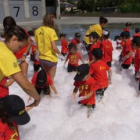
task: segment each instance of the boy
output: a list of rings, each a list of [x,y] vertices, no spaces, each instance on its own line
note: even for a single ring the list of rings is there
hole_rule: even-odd
[[[79,89],[79,104],[80,104],[84,105],[88,107],[88,113],[87,117],[89,117],[91,113],[91,108],[95,108],[96,101],[95,96],[96,96],[95,93],[96,89],[95,88],[95,81],[89,74],[89,65],[87,64],[81,64],[77,69],[77,73],[74,79],[75,80],[74,85],[75,87],[73,91],[73,100],[76,101],[76,95]]]
[[[120,61],[122,65],[120,66],[124,69],[129,69],[130,66],[132,62],[132,52],[133,54],[132,49],[130,37],[130,33],[128,32],[122,32],[120,36],[121,36],[122,42],[124,42],[123,48],[120,56]]]
[[[89,61],[92,61],[92,50],[95,48],[99,48],[100,47],[98,43],[97,42],[97,41],[99,37],[99,36],[96,32],[92,32],[88,35],[85,35],[89,37],[89,41],[91,42],[91,45],[89,49]]]
[[[128,21],[125,25],[125,27],[123,31],[124,32],[130,32],[130,26],[133,25],[129,22]]]
[[[76,34],[75,32],[75,38],[70,42],[76,45],[79,45],[81,36],[81,34],[77,32]]]
[[[97,88],[96,95],[99,95],[99,98],[102,98],[104,95],[104,91],[107,89],[109,81],[111,84],[111,76],[112,72],[110,67],[106,64],[107,63],[101,60],[101,59],[103,55],[103,53],[101,49],[97,48],[96,48],[94,49],[93,49],[92,53],[94,62],[90,65],[90,69],[89,73],[92,77],[93,75],[93,77],[97,83]],[[108,71],[108,76],[107,74]]]
[[[69,54],[68,54],[66,59],[64,63],[64,66],[68,60],[68,64],[67,71],[70,72],[76,71],[79,64],[78,65],[79,60],[83,61],[81,62],[84,63],[83,59],[81,55],[77,50],[78,50],[76,45],[72,43],[68,45],[70,46],[69,47],[70,51]]]
[[[69,50],[68,49],[68,42],[66,40],[66,34],[61,33],[60,36],[61,44],[62,48],[61,49],[61,53],[63,56],[67,55],[67,54]]]
[[[140,37],[140,35],[139,30],[140,32],[139,28],[135,28],[135,35],[134,33],[133,38],[137,36]]]
[[[112,65],[111,63],[112,61],[112,54],[113,50],[112,43],[109,39],[110,34],[109,31],[105,30],[103,32],[103,40],[101,46],[101,50],[103,51],[103,55],[102,60],[106,62],[109,67],[113,66]]]

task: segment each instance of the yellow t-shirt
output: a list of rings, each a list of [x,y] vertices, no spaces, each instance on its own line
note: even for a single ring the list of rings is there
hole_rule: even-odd
[[[102,32],[103,32],[101,27],[100,24],[96,24],[91,26],[90,26],[85,35],[87,35],[88,35],[92,32],[94,32],[98,33],[98,34],[101,38],[102,34]],[[90,38],[85,36],[84,39],[84,40],[87,44],[91,44],[89,40],[89,39]]]
[[[54,29],[53,29],[49,27],[43,26],[39,28],[38,28],[35,33],[35,40],[37,44],[39,52],[39,59],[47,60],[53,62],[57,62],[58,60],[58,59],[54,50],[52,46],[51,42],[58,40],[58,38]]]
[[[12,51],[10,51],[4,43],[0,42],[0,82],[4,76],[7,77],[21,71],[19,66],[17,60]]]

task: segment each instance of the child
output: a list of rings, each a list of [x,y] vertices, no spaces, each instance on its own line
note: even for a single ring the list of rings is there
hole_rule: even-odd
[[[128,21],[125,25],[125,30],[124,28],[123,32],[130,32],[130,26],[133,25],[129,22]]]
[[[103,35],[103,40],[101,45],[101,49],[103,52],[103,56],[102,60],[106,62],[109,67],[111,67],[112,63],[111,65],[112,59],[112,54],[113,50],[112,43],[109,39],[110,34],[109,31],[105,30],[107,31],[104,30]]]
[[[128,32],[122,32],[121,35],[122,42],[124,42],[123,48],[120,56],[120,61],[122,65],[120,66],[124,69],[129,69],[130,66],[132,62],[132,52],[133,54],[132,49],[130,37],[130,33]]]
[[[3,103],[0,104],[0,140],[19,140],[20,138],[18,130],[18,126],[16,125],[23,125],[27,124],[30,120],[30,116],[28,114],[25,109],[25,105],[24,102],[19,96],[15,95],[9,95],[4,99]]]
[[[68,51],[69,51],[68,48],[68,42],[66,40],[66,34],[61,33],[60,36],[62,49],[61,47],[61,53],[63,56],[67,55]]]
[[[14,81],[11,77],[11,80],[10,78],[8,82],[6,77],[4,77],[0,82],[0,100],[2,101],[5,97],[9,95],[9,86],[11,86],[14,82]]]
[[[80,64],[82,65],[78,66],[77,71],[77,73],[74,79],[75,80],[74,85],[75,87],[73,91],[73,100],[76,101],[76,95],[79,89],[79,99],[80,99],[79,103],[88,107],[88,109],[95,108],[96,101],[94,100],[96,100],[95,97],[96,96],[95,93],[96,89],[95,88],[95,81],[89,74],[89,65],[87,64]],[[91,109],[89,113],[88,111],[88,116],[86,117],[89,117],[91,112]]]
[[[64,66],[68,60],[68,64],[67,71],[70,72],[76,71],[79,64],[78,65],[79,60],[83,61],[81,62],[84,63],[83,59],[81,55],[77,50],[77,46],[75,44],[71,43],[69,46],[70,51],[68,55],[67,56],[66,61],[65,59]]]
[[[139,30],[140,32],[139,28],[135,28],[135,35],[134,33],[133,38],[137,36],[140,37],[140,35]]]
[[[75,32],[75,38],[70,42],[76,45],[78,45],[80,42],[81,34],[77,32],[76,34]]]
[[[111,84],[111,68],[106,64],[107,63],[101,60],[101,59],[103,55],[103,53],[101,49],[97,48],[96,48],[94,49],[93,49],[92,53],[94,62],[90,65],[90,72],[89,72],[92,77],[93,75],[93,77],[97,83],[98,87],[97,88],[98,90],[96,91],[96,95],[99,95],[99,98],[102,98],[104,95],[104,91],[107,89],[109,81]],[[108,76],[107,74],[108,71]]]
[[[85,35],[89,37],[89,40],[91,44],[89,51],[89,61],[92,61],[92,50],[95,48],[99,48],[100,47],[98,43],[97,42],[97,41],[99,37],[99,36],[96,32],[92,32],[88,35]]]
[[[140,77],[140,37],[136,36],[138,37],[134,37],[134,39],[132,41],[132,45],[136,50],[136,52],[134,60],[135,76],[135,77],[137,81]]]
[[[51,87],[55,94],[58,95],[57,91],[54,85],[53,86],[53,82],[49,75],[42,69],[38,72],[37,72],[34,74],[32,79],[31,80],[32,83],[35,87],[38,93],[39,93],[40,95],[42,90],[45,95],[50,95],[50,87]]]

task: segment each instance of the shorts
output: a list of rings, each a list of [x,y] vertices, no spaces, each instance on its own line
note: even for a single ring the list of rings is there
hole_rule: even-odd
[[[70,72],[77,71],[77,66],[75,66],[68,64],[67,71]]]
[[[39,95],[40,95],[43,90],[43,94],[48,95],[50,95],[50,89],[49,85],[43,88],[35,87]]]
[[[95,108],[95,104],[91,105],[85,104],[81,104],[80,100],[78,103],[79,104],[86,106],[88,108],[92,107],[94,109]]]
[[[132,66],[127,64],[123,64],[120,66],[124,69],[129,69],[130,66]]]
[[[46,60],[42,60],[40,59],[39,61],[41,66],[44,67],[53,68],[51,67],[57,66],[57,62],[53,62]]]
[[[113,66],[112,65],[112,63],[110,62],[106,62],[109,67]]]
[[[99,96],[97,95],[101,96],[104,96],[104,93],[107,88],[102,88],[104,89],[100,89],[96,90],[96,95]]]
[[[62,55],[65,56],[68,54],[66,53],[61,52]]]

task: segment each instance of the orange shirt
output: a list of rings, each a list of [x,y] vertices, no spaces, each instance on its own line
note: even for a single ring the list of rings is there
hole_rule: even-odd
[[[103,52],[103,56],[102,60],[104,60],[106,62],[111,62],[112,60],[112,54],[113,50],[112,43],[111,41],[107,39],[107,40],[102,41],[101,49]]]
[[[52,80],[48,74],[46,74],[47,78],[46,85],[43,87],[38,87],[39,88],[43,88],[48,85],[51,85],[49,86],[53,85],[53,81]],[[37,87],[36,85],[37,76],[39,72],[35,72],[32,79],[31,80],[32,84]]]
[[[98,89],[101,89],[109,87],[108,86],[108,79],[107,72],[110,68],[109,67],[106,63],[107,62],[102,61],[102,60],[95,62],[90,65],[90,73],[89,71],[90,75],[92,75],[96,81],[98,85]]]
[[[69,53],[67,57],[68,61],[69,60],[68,64],[76,67],[80,64],[78,64],[79,60],[83,59],[82,58],[81,54],[78,52],[74,53],[76,54]]]
[[[131,41],[132,40],[128,39],[125,44],[121,53],[122,57],[125,57],[128,53],[132,51]],[[126,59],[123,63],[124,64],[130,65],[132,62],[132,54],[130,57]]]
[[[139,71],[140,67],[140,48],[136,50],[135,59],[134,57],[134,62],[135,72],[137,73]]]
[[[74,86],[78,88],[79,90],[79,94],[80,92],[79,97],[84,96],[86,96],[91,90],[93,93],[92,95],[89,99],[81,100],[80,103],[86,105],[91,105],[95,104],[96,101],[95,100],[96,94],[95,96],[96,86],[95,87],[96,83],[95,80],[91,77],[86,81],[77,81],[79,82],[75,81],[74,84]]]
[[[62,39],[61,42],[62,49],[61,52],[64,53],[68,53],[69,50],[67,46],[68,46],[68,42],[64,39]]]
[[[14,128],[12,129],[10,129],[8,125],[6,123],[2,123],[1,119],[0,121],[0,140],[20,140],[19,135],[18,129],[17,125],[13,122]]]

